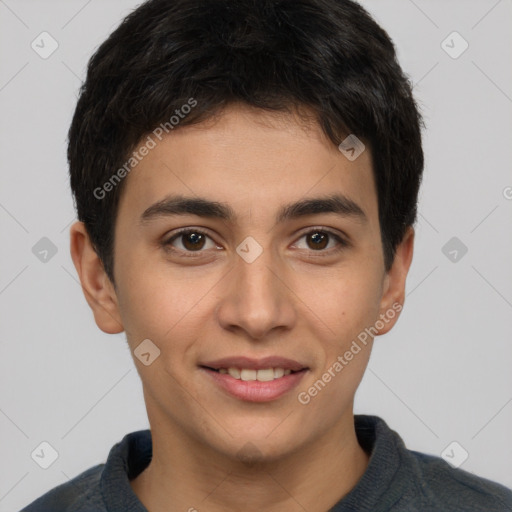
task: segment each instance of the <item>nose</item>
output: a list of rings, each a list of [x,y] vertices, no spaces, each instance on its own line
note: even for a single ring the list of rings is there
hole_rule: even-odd
[[[223,291],[223,295],[216,309],[217,320],[224,329],[232,331],[243,331],[247,337],[257,341],[270,336],[273,331],[291,330],[296,322],[297,316],[293,291],[287,281],[285,265],[280,265],[276,258],[272,261],[272,251],[266,248],[256,260],[249,263],[242,258],[237,256],[234,264],[235,268],[228,274]]]

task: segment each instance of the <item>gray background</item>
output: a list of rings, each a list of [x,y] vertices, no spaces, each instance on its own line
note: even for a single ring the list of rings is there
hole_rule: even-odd
[[[415,256],[408,281],[406,305],[400,321],[392,332],[376,341],[369,368],[356,397],[356,413],[378,414],[400,433],[409,448],[439,455],[454,441],[460,443],[449,456],[458,460],[465,449],[470,455],[461,468],[512,487],[512,371],[512,314],[512,176],[510,171],[512,131],[512,1],[374,0],[363,3],[395,40],[402,65],[411,78],[426,121],[425,146],[427,165],[421,196]],[[69,226],[75,217],[68,182],[65,155],[66,137],[87,59],[138,1],[48,1],[0,0],[0,49],[1,160],[0,219],[3,246],[0,255],[0,462],[0,512],[17,510],[49,489],[106,459],[110,447],[128,432],[148,427],[140,383],[123,334],[111,336],[99,331],[83,296],[69,253]],[[49,32],[60,46],[48,59],[41,58],[30,46],[43,30]],[[51,444],[60,456],[46,471],[30,457],[43,440]],[[460,52],[463,41],[451,32],[457,31],[470,46],[456,59],[445,51]],[[48,248],[47,236],[57,251],[55,255],[37,252]],[[443,247],[454,236],[455,246]],[[469,251],[462,256],[462,242]]]

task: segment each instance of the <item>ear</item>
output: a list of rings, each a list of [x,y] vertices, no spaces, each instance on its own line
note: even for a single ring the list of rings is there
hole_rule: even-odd
[[[414,241],[414,229],[410,226],[406,232],[402,241],[397,248],[392,266],[386,274],[384,279],[383,288],[383,293],[380,306],[379,317],[380,321],[375,324],[384,324],[382,328],[378,328],[377,336],[389,332],[396,322],[403,307],[405,296],[405,288],[406,278],[412,261]]]
[[[102,263],[93,246],[87,231],[83,222],[75,222],[70,229],[70,248],[71,256],[80,279],[84,295],[93,312],[96,323],[101,330],[109,334],[116,334],[124,331],[119,311],[117,298],[114,287],[105,271]]]

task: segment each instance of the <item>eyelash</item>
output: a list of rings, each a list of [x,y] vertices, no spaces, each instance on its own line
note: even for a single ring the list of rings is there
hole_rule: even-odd
[[[169,238],[165,239],[161,244],[165,250],[175,253],[180,253],[180,256],[187,257],[200,257],[205,252],[204,250],[192,251],[184,251],[180,249],[175,249],[171,244],[181,236],[192,233],[203,235],[209,238],[213,241],[211,236],[206,232],[200,229],[188,228],[182,228],[176,232]],[[321,249],[316,251],[312,249],[309,251],[320,257],[333,255],[337,253],[349,246],[349,242],[336,233],[326,228],[316,227],[302,233],[297,240],[314,233],[319,233],[326,234],[330,237],[334,238],[338,243],[336,247],[328,249]]]

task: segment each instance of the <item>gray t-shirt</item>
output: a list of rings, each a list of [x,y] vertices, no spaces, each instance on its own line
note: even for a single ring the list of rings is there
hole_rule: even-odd
[[[375,416],[355,415],[355,426],[359,443],[370,456],[369,463],[365,472],[355,487],[328,512],[503,512],[512,511],[512,491],[505,487],[462,470],[453,468],[441,458],[408,450],[399,435],[388,427],[383,420]],[[152,445],[150,429],[128,434],[111,449],[106,463],[92,467],[70,481],[55,488],[24,508],[21,512],[148,512],[132,490],[129,482],[147,467],[152,457]]]

